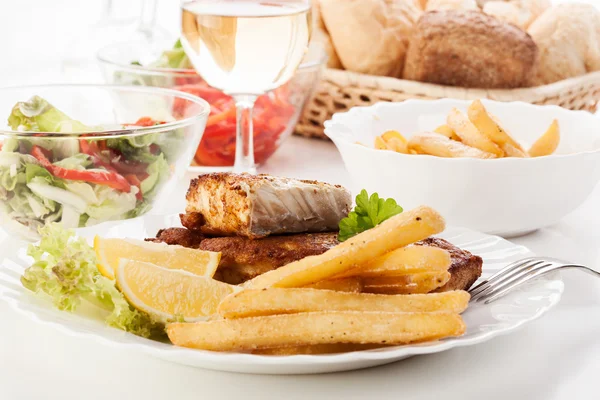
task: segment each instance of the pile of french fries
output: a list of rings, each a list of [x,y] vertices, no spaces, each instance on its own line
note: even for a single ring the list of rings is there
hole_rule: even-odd
[[[445,284],[450,277],[448,269],[451,264],[450,256],[445,250],[426,246],[415,246],[414,243],[444,230],[444,219],[429,207],[420,207],[397,215],[380,224],[345,241],[321,255],[310,256],[259,276],[245,283],[243,290],[224,299],[219,306],[218,315],[207,321],[188,323],[172,323],[167,326],[168,336],[175,345],[206,350],[247,352],[270,355],[319,354],[361,350],[385,346],[421,342],[462,335],[465,331],[465,325],[460,315],[467,307],[470,297],[466,291],[429,293]]]
[[[388,131],[375,138],[375,149],[390,150],[406,154],[424,154],[448,158],[466,157],[486,159],[508,157],[538,157],[552,154],[558,146],[560,139],[560,132],[558,122],[554,120],[544,134],[527,151],[502,128],[498,119],[487,111],[480,100],[476,100],[468,107],[467,116],[454,107],[448,114],[446,124],[439,126],[432,132],[421,132],[413,134],[409,140],[397,131]]]

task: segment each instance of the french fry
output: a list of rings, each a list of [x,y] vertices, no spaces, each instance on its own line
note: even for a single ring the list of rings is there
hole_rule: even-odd
[[[487,153],[493,154],[497,157],[502,157],[504,154],[502,150],[491,140],[486,136],[480,132],[476,126],[461,112],[454,107],[447,116],[447,125],[454,130],[464,144],[478,149]]]
[[[557,149],[560,139],[560,131],[558,122],[555,118],[547,130],[531,147],[528,152],[531,157],[537,157],[549,155],[553,153]]]
[[[452,139],[455,134],[454,130],[447,125],[445,124],[440,126],[439,126],[433,131],[436,133],[438,133],[447,137],[450,139]]]
[[[497,157],[495,155],[464,144],[458,141],[451,140],[445,136],[437,133],[425,132],[413,134],[408,143],[408,148],[418,153],[427,154],[440,157],[455,158],[464,157],[488,159]]]
[[[499,138],[501,141],[501,143],[508,143],[512,145],[516,148],[520,150],[525,153],[525,151],[521,145],[509,134],[507,130],[504,129],[501,125],[499,118],[494,115],[490,113],[489,115],[496,125],[501,136]]]
[[[520,148],[520,145],[519,148],[518,148],[514,146],[510,143],[505,143],[500,145],[500,146],[504,152],[506,157],[509,157],[526,158],[530,156]]]
[[[438,271],[428,271],[405,275],[389,276],[380,276],[366,277],[362,278],[364,286],[391,285],[401,285],[416,284],[420,287],[423,287],[425,291],[420,293],[426,293],[439,287],[446,283],[450,279],[450,274],[448,271],[440,270]],[[434,287],[430,289],[430,286],[436,286]]]
[[[347,277],[344,278],[325,280],[318,282],[306,286],[304,287],[309,288],[323,290],[343,292],[360,293],[363,287],[361,278],[355,277]]]
[[[445,250],[430,246],[407,246],[392,251],[371,261],[365,265],[354,268],[346,272],[338,277],[347,277],[358,276],[362,277],[403,275],[431,270],[447,271],[451,264],[450,254]]]
[[[391,294],[422,294],[429,293],[438,288],[446,284],[449,280],[451,276],[449,272],[445,271],[437,272],[425,272],[402,277],[381,277],[365,278],[363,281],[363,292],[368,293]]]
[[[381,136],[377,136],[376,138],[375,136],[374,146],[376,149],[381,150],[389,150],[387,144],[383,139]]]
[[[229,296],[222,301],[218,309],[218,313],[225,318],[237,318],[306,312],[329,311],[401,312],[444,312],[461,313],[467,308],[470,296],[466,291],[453,291],[430,294],[415,294],[403,296],[396,296],[361,293],[348,293],[302,288],[271,288],[259,290],[245,290]]]
[[[436,128],[433,132],[441,134],[452,140],[454,140],[460,142],[461,140],[460,138],[448,125],[444,124]]]
[[[407,140],[399,132],[395,131],[387,131],[382,135],[382,139],[387,143],[388,149],[393,150],[397,152],[406,154],[408,151],[407,144]]]
[[[501,126],[497,117],[489,114],[480,100],[474,100],[468,108],[467,114],[469,119],[482,134],[495,143],[502,149],[507,156],[512,157],[525,157],[525,151],[518,142],[513,139]]]
[[[395,131],[387,131],[380,136],[376,136],[374,145],[376,149],[385,150],[389,150],[401,153],[408,153],[407,145],[407,141],[399,132]]]
[[[334,343],[330,344],[307,345],[299,346],[293,346],[273,348],[254,350],[251,354],[276,356],[303,355],[310,355],[327,354],[344,353],[358,351],[364,351],[388,346],[377,344],[363,344],[341,343]]]
[[[388,252],[431,236],[444,230],[445,224],[444,220],[439,213],[429,207],[421,206],[390,218],[382,223],[347,240],[320,255],[307,257],[256,277],[243,285],[247,288],[288,287],[301,287],[330,278],[343,273],[357,265],[365,264],[372,259],[380,256]]]
[[[168,325],[166,329],[169,338],[174,345],[213,351],[250,351],[255,349],[339,343],[374,344],[394,345],[461,335],[465,332],[465,325],[460,315],[453,313],[417,313],[334,311],[276,315],[235,319],[214,320],[196,323],[173,323]]]

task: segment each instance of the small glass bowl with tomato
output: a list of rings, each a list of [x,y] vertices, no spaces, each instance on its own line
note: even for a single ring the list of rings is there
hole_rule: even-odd
[[[234,164],[236,139],[235,103],[231,97],[205,83],[192,67],[177,41],[132,41],[109,45],[99,51],[98,58],[104,72],[105,78],[109,83],[120,84],[168,87],[196,95],[206,100],[212,106],[204,135],[194,157],[194,165],[205,167],[230,167]],[[322,46],[312,46],[292,79],[285,85],[257,98],[253,114],[255,162],[260,165],[265,162],[292,133],[305,106],[310,99],[320,79],[327,58]]]
[[[4,123],[0,123],[0,226],[25,238],[37,239],[36,230],[49,223],[60,222],[67,228],[87,227],[102,222],[133,218],[152,210],[158,213],[170,203],[174,186],[185,173],[201,139],[210,110],[208,102],[193,95],[164,88],[91,85],[48,85],[0,88],[0,113],[5,112]]]

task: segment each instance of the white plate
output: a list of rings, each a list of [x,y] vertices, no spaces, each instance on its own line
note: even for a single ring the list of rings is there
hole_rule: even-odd
[[[46,301],[23,288],[19,281],[19,277],[28,264],[24,246],[16,249],[7,237],[0,245],[3,255],[0,271],[0,297],[9,303],[16,311],[33,320],[56,327],[68,335],[86,337],[100,343],[118,347],[125,351],[140,351],[164,360],[196,367],[216,370],[260,374],[308,374],[352,370],[390,363],[415,355],[434,353],[457,347],[473,345],[510,332],[539,317],[557,304],[563,291],[563,283],[558,274],[535,281],[519,290],[491,304],[472,304],[464,314],[468,332],[462,337],[417,345],[399,346],[382,349],[331,355],[266,356],[232,353],[221,353],[180,348],[168,344],[145,339],[105,326],[100,320],[56,310]],[[484,257],[484,278],[512,261],[533,255],[528,249],[500,238],[461,228],[450,228],[440,236],[460,247]],[[166,217],[147,216],[117,223],[106,223],[90,228],[80,229],[78,233],[89,238],[96,234],[112,237],[132,237],[141,238],[153,236],[159,228],[178,225],[178,218],[174,215]]]

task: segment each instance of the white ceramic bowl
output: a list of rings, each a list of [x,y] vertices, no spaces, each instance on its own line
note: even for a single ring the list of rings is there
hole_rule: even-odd
[[[325,123],[325,132],[335,143],[353,180],[353,193],[363,188],[370,192],[378,192],[381,196],[394,198],[407,209],[423,204],[433,207],[446,217],[448,224],[506,236],[514,236],[554,224],[585,201],[600,179],[600,118],[583,111],[571,111],[555,106],[538,106],[520,102],[499,102],[482,100],[487,109],[498,117],[507,131],[527,148],[545,131],[553,119],[558,119],[561,132],[561,141],[556,153],[550,156],[529,159],[509,158],[487,160],[466,158],[444,158],[425,155],[408,155],[373,149],[374,138],[387,130],[397,130],[407,137],[417,131],[431,131],[444,122],[449,111],[455,106],[465,112],[471,101],[445,99],[433,101],[410,100],[397,103],[381,103],[368,107],[356,107],[345,113],[339,113]]]

